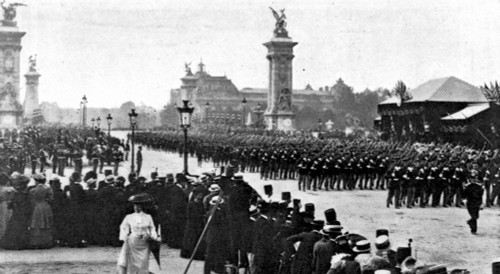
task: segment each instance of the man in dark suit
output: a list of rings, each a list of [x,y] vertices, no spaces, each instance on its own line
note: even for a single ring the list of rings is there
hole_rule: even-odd
[[[263,203],[261,206],[261,210],[260,214],[254,214],[253,218],[255,219],[254,223],[252,248],[253,258],[253,266],[250,267],[255,270],[254,274],[270,274],[275,272],[277,262],[272,260],[276,257],[274,257],[273,240],[274,235],[269,232],[273,230],[273,226],[268,216],[266,216],[269,212],[269,204]]]
[[[319,228],[320,230],[323,225],[318,222],[314,227],[315,229],[309,232],[304,232],[287,238],[288,245],[293,245],[298,242],[300,242],[299,247],[294,255],[291,269],[291,273],[293,274],[312,273],[313,269],[312,270],[313,256],[314,244],[322,238],[322,236],[319,232]]]
[[[182,244],[183,236],[186,220],[186,213],[188,200],[184,192],[180,181],[178,180],[174,185],[169,188],[168,193],[168,200],[167,211],[168,225],[169,225],[167,237],[168,237],[167,244],[172,248],[181,248]]]
[[[476,170],[472,170],[471,173],[470,184],[466,185],[462,196],[467,202],[466,206],[469,213],[471,217],[467,222],[470,227],[472,235],[477,235],[477,220],[479,217],[479,213],[482,203],[482,198],[484,190],[480,182],[478,177],[478,173]]]
[[[138,148],[136,161],[137,167],[137,175],[139,175],[141,170],[143,160],[142,153],[142,146],[139,146]]]

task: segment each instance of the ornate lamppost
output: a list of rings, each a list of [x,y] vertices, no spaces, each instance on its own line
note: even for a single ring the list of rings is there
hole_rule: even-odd
[[[108,114],[108,116],[106,118],[108,126],[108,135],[110,138],[110,130],[113,118],[112,118],[111,114]]]
[[[131,111],[132,112],[128,113],[130,121],[131,131],[132,129],[131,140],[131,173],[135,173],[135,154],[134,150],[135,144],[135,128],[138,114],[135,111],[135,109],[131,109]]]
[[[245,128],[245,121],[246,107],[247,101],[245,97],[244,96],[242,101],[243,109],[243,125]]]
[[[183,99],[183,106],[181,107],[177,107],[180,117],[180,125],[184,132],[184,174],[189,174],[188,171],[188,156],[187,139],[187,135],[188,129],[191,125],[191,117],[194,110],[194,107],[190,107],[189,104],[189,100],[187,99]]]
[[[91,123],[92,129],[94,129],[95,121],[95,120],[93,117],[91,120],[92,125]]]

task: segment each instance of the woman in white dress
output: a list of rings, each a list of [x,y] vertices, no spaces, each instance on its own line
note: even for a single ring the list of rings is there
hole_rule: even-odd
[[[156,232],[154,224],[151,216],[143,212],[141,203],[134,203],[134,210],[135,212],[126,216],[120,226],[120,234],[119,239],[124,242],[118,259],[118,273],[123,274],[136,274],[149,273],[149,257],[150,249],[148,241],[151,239],[156,241],[160,240]]]

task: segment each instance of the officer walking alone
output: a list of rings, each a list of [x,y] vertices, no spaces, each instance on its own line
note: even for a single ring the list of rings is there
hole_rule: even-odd
[[[480,182],[478,177],[478,173],[475,169],[471,171],[471,176],[469,184],[465,186],[464,192],[462,196],[467,202],[466,206],[469,213],[471,217],[467,222],[470,227],[472,235],[477,235],[477,220],[479,217],[479,213],[482,203],[482,198],[484,190]]]

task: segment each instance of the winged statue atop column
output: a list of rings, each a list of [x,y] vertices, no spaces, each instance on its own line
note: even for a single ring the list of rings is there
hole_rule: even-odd
[[[8,21],[12,21],[15,19],[16,15],[16,8],[20,6],[27,6],[26,4],[15,2],[7,2],[6,0],[2,0],[2,1],[0,4],[3,10],[3,20]]]
[[[280,9],[280,14],[275,10],[271,7],[269,7],[271,10],[276,20],[276,29],[282,28],[286,28],[286,23],[285,19],[287,19],[285,13],[284,14],[285,9]]]

